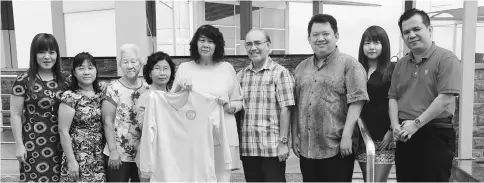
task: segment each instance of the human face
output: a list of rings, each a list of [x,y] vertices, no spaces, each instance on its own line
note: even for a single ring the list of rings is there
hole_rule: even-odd
[[[150,76],[152,80],[154,85],[158,86],[162,86],[166,87],[166,86],[169,81],[171,77],[171,73],[170,66],[166,60],[160,60],[153,66],[153,70],[151,71]]]
[[[432,27],[430,26],[427,27],[423,22],[423,20],[421,16],[417,14],[416,14],[409,19],[402,22],[402,38],[404,42],[407,46],[413,53],[418,55],[421,54],[427,50],[431,46],[432,42],[431,38],[432,32]]]
[[[201,35],[197,42],[198,52],[199,53],[201,57],[212,57],[215,51],[215,46],[216,48],[215,42],[211,39],[203,35]]]
[[[368,40],[369,39],[365,40],[363,47],[363,51],[366,57],[371,60],[376,60],[381,54],[382,49],[382,45],[380,41],[376,41]]]
[[[270,53],[270,42],[267,41],[265,35],[262,31],[250,31],[246,36],[246,40],[245,45],[246,51],[250,60],[254,62],[261,62],[265,61]]]
[[[126,51],[121,55],[121,59],[120,66],[125,78],[132,79],[133,79],[137,77],[141,68],[141,64],[135,52],[133,51]]]
[[[97,71],[96,67],[90,62],[91,61],[85,60],[82,65],[80,65],[74,69],[74,75],[76,78],[79,84],[80,85],[87,86],[92,85],[96,78]]]
[[[308,41],[317,57],[324,57],[328,55],[334,51],[336,47],[336,42],[338,41],[339,35],[339,34],[334,32],[329,22],[324,22],[326,23],[314,23],[311,28],[310,34],[308,38]]]
[[[46,51],[42,51],[36,54],[37,62],[39,69],[46,70],[50,70],[55,65],[57,57],[57,55],[56,51],[50,50]]]

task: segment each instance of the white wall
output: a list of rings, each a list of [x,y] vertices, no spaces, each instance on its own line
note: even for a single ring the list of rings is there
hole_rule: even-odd
[[[307,25],[312,16],[312,3],[306,3],[290,2],[289,5],[289,41],[286,43],[289,44],[289,48],[288,53],[291,54],[312,54],[313,52],[307,40]]]
[[[115,8],[114,1],[104,1],[63,1],[64,18],[65,24],[66,46],[67,56],[72,57],[81,52],[90,52],[94,57],[107,56],[116,56],[116,33]]]
[[[44,0],[37,1],[12,1],[14,20],[17,50],[17,58],[18,68],[29,68],[30,47],[32,40],[36,34],[41,33],[53,33],[52,25],[51,10],[51,5],[50,1]]]

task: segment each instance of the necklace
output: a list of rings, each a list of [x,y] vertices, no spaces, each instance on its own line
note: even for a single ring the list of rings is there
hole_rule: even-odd
[[[50,89],[47,85],[48,84],[45,84],[42,78],[38,72],[37,71],[37,76],[40,81],[40,82],[45,89],[49,91],[50,92],[46,94],[49,96],[51,105],[51,110],[54,111],[54,105],[55,99],[54,101],[55,94],[54,90]],[[53,73],[54,79],[52,80],[56,81],[56,75],[54,74]]]

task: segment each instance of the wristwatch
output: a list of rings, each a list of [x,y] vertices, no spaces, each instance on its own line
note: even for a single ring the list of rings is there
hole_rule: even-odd
[[[287,144],[288,142],[288,138],[285,136],[281,136],[279,139],[279,141],[283,144]]]
[[[414,121],[414,122],[418,128],[421,128],[423,125],[420,120],[421,119],[416,118]]]

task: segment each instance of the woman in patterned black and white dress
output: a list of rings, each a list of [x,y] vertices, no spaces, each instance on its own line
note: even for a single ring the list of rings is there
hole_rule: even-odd
[[[76,55],[73,60],[72,81],[70,89],[64,92],[61,99],[61,103],[59,107],[59,124],[61,145],[64,151],[62,158],[61,179],[62,182],[106,182],[105,165],[103,151],[105,144],[104,125],[101,119],[101,103],[103,99],[103,94],[101,88],[98,83],[97,75],[98,71],[93,56],[86,52],[83,52]]]
[[[70,78],[61,73],[61,67],[58,43],[52,34],[42,33],[38,33],[33,39],[30,50],[30,67],[28,71],[19,75],[14,84],[12,90],[12,94],[10,102],[12,130],[16,144],[16,156],[20,163],[20,182],[27,182],[32,181],[39,182],[57,182],[60,178],[60,157],[62,154],[62,150],[59,140],[57,110],[59,106],[61,96],[68,86]]]

